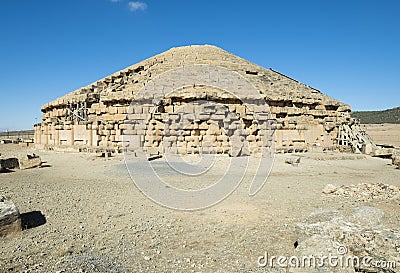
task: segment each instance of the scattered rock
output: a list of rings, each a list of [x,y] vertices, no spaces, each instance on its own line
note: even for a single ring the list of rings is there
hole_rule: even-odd
[[[381,224],[385,213],[379,209],[371,207],[360,207],[355,209],[351,215],[347,217],[341,214],[337,211],[326,210],[322,210],[314,212],[308,217],[295,225],[298,245],[295,251],[297,256],[306,255],[314,255],[318,257],[325,255],[357,256],[361,259],[368,256],[373,261],[400,261],[400,255],[399,249],[400,243],[400,229],[386,227]],[[375,268],[372,262],[369,267],[360,263],[357,272],[400,272],[392,268],[383,269],[381,268]],[[328,268],[328,272],[355,272],[354,268]]]
[[[331,184],[327,184],[323,190],[322,192],[325,194],[330,194],[336,192],[338,188],[337,186]]]
[[[285,163],[290,164],[294,166],[298,166],[299,162],[300,164],[300,160],[301,158],[299,157],[289,157],[291,158],[286,158],[285,161]]]
[[[0,194],[0,236],[5,236],[11,234],[16,233],[22,230],[21,226],[21,222],[19,210],[18,209],[9,196],[1,196]]]
[[[57,271],[62,272],[107,272],[118,273],[127,272],[123,266],[109,258],[98,256],[94,254],[90,253],[85,253],[84,255],[74,256],[67,256],[62,258],[56,265]]]

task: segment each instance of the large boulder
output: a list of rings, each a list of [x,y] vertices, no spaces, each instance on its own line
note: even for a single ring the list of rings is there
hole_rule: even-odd
[[[19,167],[19,162],[17,158],[3,158],[5,159],[0,159],[0,171],[6,171],[4,170],[14,169]]]
[[[0,194],[0,236],[5,236],[11,234],[16,233],[22,230],[20,214],[18,209],[9,196],[1,196]]]
[[[19,168],[22,169],[27,169],[31,168],[40,167],[42,163],[40,157],[34,154],[32,155],[28,155],[19,159]]]

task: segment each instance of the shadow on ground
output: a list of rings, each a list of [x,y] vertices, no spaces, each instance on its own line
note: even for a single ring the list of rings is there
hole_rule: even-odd
[[[0,173],[10,173],[15,172],[15,171],[8,169],[0,169]]]
[[[43,215],[41,211],[30,211],[32,212],[22,213],[21,216],[21,222],[23,230],[34,228],[45,224],[46,223],[46,219],[44,215]]]
[[[49,162],[44,161],[43,160],[40,166],[40,168],[44,168],[53,167],[49,164],[47,163]]]

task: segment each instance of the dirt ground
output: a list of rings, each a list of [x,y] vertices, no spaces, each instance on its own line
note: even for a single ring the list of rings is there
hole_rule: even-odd
[[[234,193],[218,204],[207,209],[191,212],[178,211],[160,206],[143,195],[133,183],[124,164],[124,157],[114,157],[107,160],[87,154],[35,151],[12,144],[0,145],[0,154],[35,153],[45,162],[41,168],[0,173],[0,192],[10,195],[23,215],[43,216],[46,221],[26,229],[20,234],[0,239],[0,272],[264,272],[257,267],[257,258],[266,251],[272,255],[292,255],[296,238],[293,225],[317,209],[336,209],[347,214],[356,207],[363,205],[375,206],[386,212],[385,225],[400,226],[400,205],[398,201],[386,200],[364,202],[343,197],[323,195],[322,191],[326,184],[345,185],[363,183],[383,183],[400,186],[400,171],[390,164],[388,159],[330,153],[319,155],[310,153],[300,154],[301,162],[297,167],[284,162],[290,155],[277,155],[275,162],[267,182],[261,191],[251,198],[248,194],[252,169]],[[213,175],[221,175],[228,158],[220,157]],[[167,164],[162,159],[153,161],[160,165]],[[200,183],[202,178],[196,178],[192,183]]]
[[[363,124],[362,126],[366,129],[367,133],[372,137],[373,141],[377,143],[378,144],[387,144],[392,145],[398,148],[400,147],[400,124]]]

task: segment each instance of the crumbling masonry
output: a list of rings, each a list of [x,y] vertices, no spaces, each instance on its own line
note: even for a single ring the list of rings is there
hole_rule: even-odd
[[[315,89],[299,82],[271,69],[268,70],[229,53],[217,47],[205,45],[174,48],[115,73],[88,86],[84,87],[42,106],[42,123],[35,125],[35,144],[43,148],[54,149],[78,149],[84,151],[108,150],[120,153],[124,148],[143,149],[150,155],[163,154],[166,150],[181,154],[202,152],[219,153],[228,153],[234,156],[262,153],[263,148],[274,146],[277,152],[293,152],[314,149],[318,150],[335,149],[365,150],[366,145],[371,145],[368,137],[361,131],[353,131],[357,126],[350,117],[351,110],[348,105],[327,96]],[[235,137],[247,144],[237,150],[231,148],[236,145],[231,141]]]

